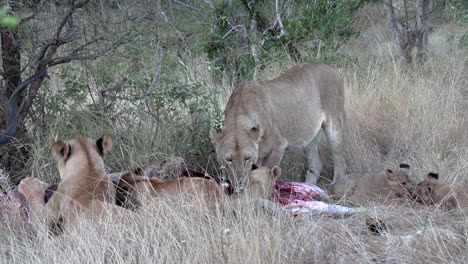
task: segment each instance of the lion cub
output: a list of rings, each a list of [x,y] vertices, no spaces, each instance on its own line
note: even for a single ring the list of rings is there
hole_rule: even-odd
[[[452,185],[439,181],[439,175],[436,173],[430,172],[432,173],[428,173],[426,179],[418,184],[414,193],[413,198],[418,202],[428,205],[434,204],[439,205],[446,210],[451,210],[457,208],[457,207],[464,208],[468,207],[468,193],[466,192],[467,186],[465,185]]]
[[[266,167],[257,168],[257,166],[253,164],[249,177],[248,183],[242,191],[237,195],[244,198],[247,196],[258,199],[266,199],[266,200],[270,198],[276,181],[282,173],[282,169],[277,166],[272,167],[271,169]]]
[[[340,197],[347,196],[354,200],[361,202],[373,197],[381,197],[389,199],[400,198],[411,198],[411,195],[414,189],[414,184],[409,175],[410,171],[410,165],[402,163],[396,170],[390,169],[386,169],[376,175],[365,175],[358,178],[348,180],[347,185],[342,184],[342,193],[336,196]]]
[[[50,230],[55,234],[60,234],[63,230],[63,225],[78,221],[83,217],[87,218],[98,219],[106,215],[112,215],[123,212],[125,209],[114,205],[115,197],[115,187],[105,172],[103,158],[112,146],[112,138],[108,135],[106,135],[96,141],[83,137],[78,137],[68,141],[59,140],[53,144],[52,149],[53,154],[58,164],[58,168],[61,179],[62,179],[55,192],[46,204],[44,197],[49,185],[34,178],[27,178],[21,181],[19,187],[19,191],[24,195],[27,200],[34,217],[32,222],[36,223],[45,221]]]

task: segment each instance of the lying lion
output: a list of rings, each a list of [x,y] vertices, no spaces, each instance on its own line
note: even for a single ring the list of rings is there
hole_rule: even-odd
[[[414,252],[426,253],[430,254],[429,257],[434,257],[435,263],[439,260],[436,252],[441,249],[446,252],[456,252],[462,250],[460,245],[464,245],[465,241],[464,232],[456,231],[452,228],[447,227],[427,226],[419,230],[401,233],[401,229],[393,228],[389,228],[386,223],[381,220],[367,217],[366,222],[368,233],[365,241],[370,250],[377,258],[372,260],[378,263],[399,263],[401,260],[401,256],[406,256],[406,254],[414,254]],[[396,258],[400,261],[395,261]]]
[[[31,212],[32,217],[31,222],[36,223],[45,222],[49,228],[54,234],[58,234],[62,232],[64,226],[79,220],[83,217],[90,219],[99,219],[104,216],[124,213],[125,209],[114,205],[115,197],[115,188],[112,182],[105,174],[103,158],[112,146],[112,140],[110,136],[106,135],[96,141],[83,137],[78,137],[68,141],[58,141],[53,144],[52,151],[54,156],[57,161],[61,182],[58,186],[55,192],[46,203],[45,199],[46,191],[49,185],[37,179],[29,178],[22,180],[19,186],[19,190],[25,197],[28,202]]]
[[[467,187],[464,185],[452,185],[439,181],[439,174],[430,172],[432,173],[428,173],[426,179],[419,183],[416,188],[413,196],[416,201],[424,204],[429,205],[435,204],[446,210],[451,210],[457,208],[457,207],[464,208],[468,207],[468,195],[466,191]]]
[[[148,178],[143,175],[142,170],[139,169],[134,172],[129,172],[123,175],[117,184],[117,203],[127,208],[135,209],[149,202],[151,198],[175,198],[180,199],[189,197],[192,201],[200,201],[210,206],[223,203],[242,202],[251,199],[255,202],[274,211],[279,209],[268,201],[271,195],[275,181],[281,175],[281,168],[276,166],[272,168],[258,168],[254,167],[250,174],[248,184],[238,192],[229,197],[224,196],[222,188],[215,181],[208,179],[196,177],[182,177],[166,181],[156,178]]]
[[[357,201],[360,202],[376,197],[383,197],[391,200],[397,198],[408,198],[408,202],[414,189],[414,184],[409,175],[410,165],[402,163],[397,170],[390,169],[386,169],[376,175],[365,175],[354,179],[350,179],[346,182],[342,182],[334,187],[339,187],[339,195],[335,195],[334,198],[340,198],[345,196]]]
[[[163,180],[156,178],[149,178],[145,176],[143,170],[137,169],[136,171],[124,173],[117,184],[117,188],[116,203],[126,208],[134,209],[138,208],[142,205],[142,201],[146,201],[152,198],[180,198],[199,199],[207,204],[220,199],[223,193],[222,189],[214,180],[197,177],[182,177],[169,180]]]

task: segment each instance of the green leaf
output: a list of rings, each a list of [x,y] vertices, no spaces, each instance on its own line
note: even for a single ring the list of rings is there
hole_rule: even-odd
[[[6,16],[8,11],[12,8],[8,5],[4,5],[4,6],[0,8],[0,17]]]
[[[5,26],[12,27],[16,27],[20,23],[20,19],[16,17],[10,16],[5,16],[0,18],[0,24]]]

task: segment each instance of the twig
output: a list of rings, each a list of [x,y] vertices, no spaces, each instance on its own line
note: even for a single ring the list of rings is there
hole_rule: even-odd
[[[284,27],[281,16],[281,13],[279,9],[279,0],[275,0],[275,5],[276,19],[274,25],[278,24],[278,25],[280,29],[280,34],[276,36],[274,36],[266,37],[267,40],[277,40],[281,38],[283,36],[288,34]],[[265,30],[264,35],[266,32]]]

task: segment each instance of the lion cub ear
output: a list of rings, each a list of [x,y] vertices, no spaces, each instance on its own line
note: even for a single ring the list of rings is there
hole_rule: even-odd
[[[387,182],[391,184],[397,183],[398,182],[398,178],[394,171],[390,169],[385,169],[385,173]]]
[[[432,180],[437,180],[439,179],[439,175],[438,173],[430,172],[427,174],[427,179]]]
[[[145,176],[145,172],[143,168],[137,167],[139,168],[136,168],[133,172],[133,174],[140,176]]]
[[[56,159],[56,160],[66,162],[68,159],[70,154],[70,150],[71,148],[69,144],[62,140],[59,140],[53,144],[52,149],[53,154]]]
[[[112,137],[109,135],[104,135],[104,136],[97,140],[96,143],[98,151],[98,152],[101,156],[105,156],[107,153],[112,147]]]
[[[410,165],[409,165],[405,163],[401,163],[399,166],[399,168],[409,170],[410,169]]]
[[[271,170],[270,175],[271,175],[273,179],[275,179],[279,178],[282,172],[282,169],[278,166],[274,166]]]

